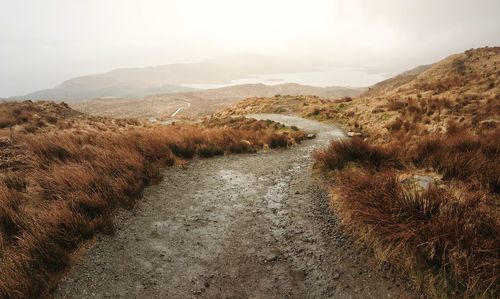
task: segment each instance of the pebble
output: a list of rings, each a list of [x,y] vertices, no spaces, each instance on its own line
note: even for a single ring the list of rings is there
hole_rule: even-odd
[[[274,253],[269,253],[265,258],[265,259],[267,262],[271,262],[277,259],[279,255]]]

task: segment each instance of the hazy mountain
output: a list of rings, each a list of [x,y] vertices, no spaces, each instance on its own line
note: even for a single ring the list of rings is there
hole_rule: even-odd
[[[126,68],[116,69],[105,73],[78,77],[70,79],[55,87],[34,92],[26,95],[11,97],[10,100],[22,100],[26,99],[37,100],[60,100],[69,101],[102,98],[131,98],[144,97],[148,95],[194,91],[196,89],[182,86],[186,84],[229,84],[233,80],[245,78],[253,75],[279,73],[311,71],[313,69],[302,64],[278,59],[259,57],[246,57],[219,59],[217,64],[209,62],[186,64],[174,64],[136,68]]]
[[[72,101],[98,98],[137,97],[141,97],[153,94],[164,93],[186,92],[196,90],[196,89],[179,85],[167,84],[156,86],[147,86],[145,87],[134,85],[135,82],[129,82],[127,83],[110,80],[107,78],[94,78],[90,77],[81,77],[69,80],[53,88],[38,91],[22,96],[9,97],[8,100],[23,100],[27,99],[36,100],[53,100]]]

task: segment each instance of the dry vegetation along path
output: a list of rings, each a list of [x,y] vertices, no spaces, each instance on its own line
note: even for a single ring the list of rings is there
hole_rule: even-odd
[[[341,232],[328,206],[327,192],[317,185],[311,171],[311,152],[327,144],[330,139],[343,137],[344,133],[337,127],[295,117],[271,114],[254,116],[278,121],[316,133],[318,137],[290,149],[263,151],[255,154],[231,155],[209,159],[201,159],[191,162],[187,169],[176,168],[167,170],[161,183],[147,189],[137,208],[130,212],[123,212],[117,216],[118,226],[115,236],[99,236],[97,242],[74,267],[72,271],[59,286],[55,297],[111,297],[143,298],[156,297],[183,298],[198,297],[221,298],[225,297],[362,298],[412,297],[409,291],[372,270],[358,250]]]

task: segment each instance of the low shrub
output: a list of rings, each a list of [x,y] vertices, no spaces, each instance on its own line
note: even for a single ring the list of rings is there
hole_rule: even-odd
[[[267,143],[268,143],[270,148],[285,147],[287,146],[288,142],[288,137],[282,134],[276,134],[274,133],[268,136]]]

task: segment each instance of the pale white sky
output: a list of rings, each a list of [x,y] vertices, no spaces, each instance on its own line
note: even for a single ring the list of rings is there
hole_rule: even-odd
[[[279,57],[321,60],[353,65],[381,67],[391,72],[397,72],[421,64],[431,63],[451,54],[475,47],[500,45],[500,1],[496,0],[309,0],[65,0],[0,0],[0,96],[11,96],[53,86],[71,77],[102,72],[121,67],[147,66],[181,62],[196,62],[226,55],[241,54],[256,54]]]

